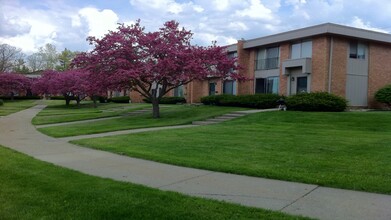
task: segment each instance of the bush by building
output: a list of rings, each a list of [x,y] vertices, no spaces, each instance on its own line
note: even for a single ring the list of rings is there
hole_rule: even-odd
[[[175,96],[173,97],[162,97],[159,102],[161,104],[178,104],[178,103],[182,104],[186,103],[186,99],[183,97],[179,97]],[[151,100],[149,99],[143,99],[143,101],[147,103],[151,103]]]
[[[337,112],[344,111],[347,107],[347,100],[341,97],[325,92],[315,92],[313,93],[301,93],[287,97],[286,102],[287,108],[288,110],[303,111],[311,111],[332,112]]]
[[[218,95],[206,96],[201,98],[201,102],[206,105],[212,105],[229,106],[244,107],[261,109],[274,108],[277,106],[277,101],[282,97],[276,94],[256,94],[254,95],[237,95],[239,96],[231,95]]]
[[[390,109],[391,107],[391,85],[388,85],[378,90],[375,94],[375,100],[381,103],[382,103],[386,104]]]
[[[107,102],[122,103],[129,103],[130,101],[130,97],[128,96],[120,96],[118,97],[114,97],[107,100]]]
[[[9,100],[13,99],[14,100],[24,100],[35,99],[39,99],[42,97],[38,96],[12,96],[14,97],[6,96],[0,96],[0,99],[5,100]]]

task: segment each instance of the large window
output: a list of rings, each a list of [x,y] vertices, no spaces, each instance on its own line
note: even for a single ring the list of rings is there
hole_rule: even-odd
[[[236,95],[236,82],[233,80],[227,80],[223,82],[223,94],[227,94]]]
[[[271,47],[269,48],[263,48],[258,50],[257,55],[256,64],[256,68],[257,70],[261,70],[274,69],[279,68],[279,47]]]
[[[356,42],[351,42],[350,44],[349,57],[355,59],[365,59],[366,50],[366,46],[364,44]]]
[[[271,93],[278,94],[279,84],[279,77],[270,77],[266,78],[257,78],[256,81],[256,93]]]
[[[307,58],[311,58],[312,56],[312,41],[306,41],[304,42],[303,42],[292,44],[291,49],[291,59]]]

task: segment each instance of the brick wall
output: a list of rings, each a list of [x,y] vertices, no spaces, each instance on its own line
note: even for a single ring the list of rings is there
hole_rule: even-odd
[[[313,38],[312,41],[312,62],[311,85],[311,92],[322,91],[327,91],[328,89],[329,55],[330,48],[329,45],[329,39],[325,35],[321,37]]]
[[[280,44],[280,75],[279,90],[279,94],[282,95],[287,95],[287,83],[288,77],[284,75],[283,76],[284,71],[282,67],[282,62],[290,58],[290,43]]]
[[[129,94],[131,102],[134,103],[141,103],[145,101],[143,101],[144,97],[141,94],[135,91],[131,91]]]
[[[335,37],[333,37],[333,46],[332,69],[332,74],[331,93],[344,97],[346,97],[346,85],[348,54],[348,49],[349,41],[346,39]]]
[[[247,94],[253,94],[254,92],[254,82],[255,60],[255,50],[244,50],[243,47],[243,41],[238,41],[237,47],[238,51],[238,62],[240,66],[243,69],[239,70],[239,74],[241,74],[249,79],[249,80],[244,81],[238,83],[237,92],[238,95]]]
[[[369,107],[380,107],[381,105],[374,100],[374,95],[378,90],[386,85],[391,84],[391,45],[389,45],[378,43],[369,43],[369,68],[368,91],[368,103]]]

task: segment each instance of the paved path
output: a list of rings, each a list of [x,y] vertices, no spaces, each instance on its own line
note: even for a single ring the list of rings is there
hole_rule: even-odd
[[[378,194],[328,188],[315,185],[296,183],[236,175],[197,169],[181,167],[132,158],[101,151],[80,147],[70,144],[65,141],[49,137],[37,131],[30,121],[45,106],[39,105],[34,107],[5,117],[0,118],[0,144],[32,156],[37,159],[82,172],[87,174],[140,184],[164,190],[175,191],[194,196],[217,199],[244,205],[269,209],[297,215],[302,215],[322,219],[378,219],[391,220],[391,196]]]

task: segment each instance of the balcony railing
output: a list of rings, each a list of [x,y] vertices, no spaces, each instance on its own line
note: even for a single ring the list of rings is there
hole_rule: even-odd
[[[271,58],[255,60],[255,64],[256,70],[262,70],[275,69],[279,68],[279,57],[274,57],[276,58]]]

